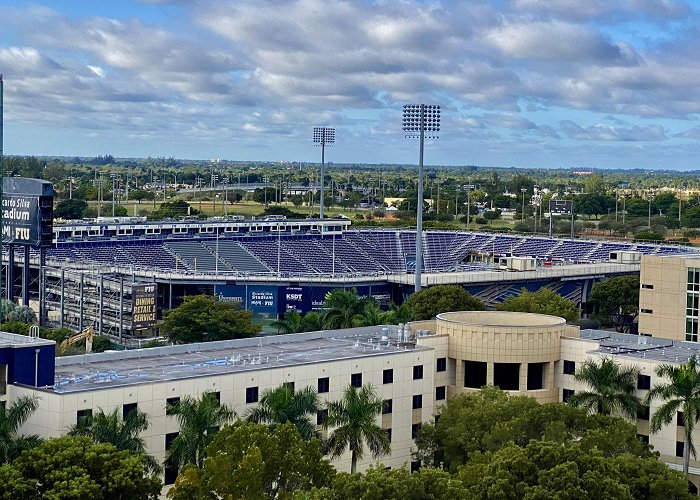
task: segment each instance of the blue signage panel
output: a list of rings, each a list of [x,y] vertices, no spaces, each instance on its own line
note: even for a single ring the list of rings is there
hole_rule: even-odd
[[[283,308],[280,313],[291,311],[297,311],[301,313],[305,313],[311,310],[311,291],[310,287],[292,286],[288,286],[284,287],[279,287],[279,298],[280,304]]]
[[[242,309],[246,309],[245,297],[246,299],[246,286],[238,285],[215,285],[215,295],[218,300],[226,302],[234,302],[239,304]]]
[[[276,317],[277,313],[277,287],[273,286],[247,286],[247,308],[252,310],[256,313],[270,317]]]

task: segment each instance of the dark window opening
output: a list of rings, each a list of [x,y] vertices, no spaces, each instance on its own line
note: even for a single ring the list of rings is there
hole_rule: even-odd
[[[164,471],[164,481],[165,485],[169,485],[174,484],[176,479],[178,475],[178,468],[169,464],[167,461]],[[171,449],[173,441],[176,439],[179,433],[175,432],[176,433],[169,433],[165,435],[165,448],[166,452]]]
[[[684,413],[682,412],[677,412],[677,426],[682,427],[684,426]]]
[[[411,438],[415,440],[419,431],[421,427],[421,424],[419,423],[415,424],[413,424],[411,428]]]
[[[486,385],[487,364],[486,362],[470,361],[464,361],[465,365],[464,386],[470,388],[476,388],[478,389]]]
[[[503,390],[520,390],[520,363],[494,363],[494,385]]]
[[[411,473],[418,472],[420,469],[420,461],[412,461],[410,465],[410,471]]]
[[[683,457],[684,449],[684,442],[680,441],[681,442],[676,442],[676,457]]]
[[[393,410],[393,401],[390,399],[383,401],[382,410],[382,414],[391,414]]]
[[[172,397],[166,399],[166,415],[172,415],[173,411],[172,407],[178,405],[180,401],[180,397]]]
[[[649,443],[649,435],[637,434],[637,438],[641,440],[643,442],[648,445]]]
[[[422,379],[423,377],[423,365],[415,365],[413,368],[413,379],[415,380]]]
[[[576,365],[575,361],[565,360],[563,362],[563,374],[570,375],[571,375],[575,374],[576,366]]]
[[[123,405],[123,418],[126,419],[126,418],[130,412],[136,410],[137,408],[137,403],[129,403]]]
[[[649,390],[651,386],[651,377],[647,375],[642,375],[641,373],[638,377],[637,384],[637,388],[641,390]]]
[[[383,372],[383,384],[389,384],[393,383],[393,369],[384,369]]]
[[[562,401],[566,403],[568,401],[569,397],[576,393],[574,392],[576,391],[569,389],[563,389],[562,394]]]
[[[386,429],[385,430],[389,443],[390,442],[392,441],[392,429],[390,428]]]
[[[351,374],[351,386],[352,386],[356,388],[360,388],[362,385],[362,373],[353,373],[355,374]]]
[[[80,423],[80,420],[86,417],[91,417],[92,415],[92,409],[85,409],[81,410],[78,410],[76,414],[76,423]]]
[[[641,406],[637,411],[637,419],[639,420],[648,421],[650,417],[650,407],[648,406]]]
[[[329,391],[329,377],[325,377],[323,378],[319,378],[318,381],[318,393],[328,393]]]
[[[528,363],[527,386],[527,390],[537,390],[544,389],[544,383],[545,363]]]
[[[444,386],[439,386],[437,387],[436,388],[435,399],[439,401],[441,400],[445,400],[446,398],[446,387]]]
[[[327,409],[317,410],[317,425],[323,425],[326,421],[328,417],[328,411]]]
[[[442,372],[446,371],[446,358],[442,357],[443,358],[437,358],[436,367],[436,371],[438,372]]]
[[[422,395],[413,395],[412,400],[412,409],[417,409],[422,408]]]
[[[286,382],[282,384],[283,386],[288,387],[293,393],[295,389],[295,384],[292,380],[292,382]]]
[[[249,404],[258,402],[259,398],[259,389],[256,385],[255,387],[250,387],[246,388],[246,404]]]

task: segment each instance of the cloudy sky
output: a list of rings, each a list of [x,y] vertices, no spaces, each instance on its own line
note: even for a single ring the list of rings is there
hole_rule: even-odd
[[[417,162],[417,141],[402,137],[401,105],[420,102],[442,104],[443,128],[439,139],[426,145],[426,164],[538,167],[663,168],[700,169],[700,2],[676,0],[491,0],[432,1],[242,0],[48,0],[35,2],[4,0],[0,3],[0,73],[4,74],[5,154],[68,155],[110,154],[121,157],[159,156],[198,159],[319,161],[319,151],[312,146],[312,127],[320,125],[337,127],[336,146],[326,154],[330,162],[399,163]]]

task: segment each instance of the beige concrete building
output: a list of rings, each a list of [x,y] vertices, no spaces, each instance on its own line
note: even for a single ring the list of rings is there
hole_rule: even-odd
[[[643,256],[640,273],[639,330],[642,334],[677,340],[698,341],[698,333],[700,286],[700,257],[659,256]]]

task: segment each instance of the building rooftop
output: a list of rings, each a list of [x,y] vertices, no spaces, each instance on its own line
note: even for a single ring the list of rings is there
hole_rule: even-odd
[[[687,362],[691,356],[700,356],[700,343],[680,341],[599,330],[581,330],[580,338],[598,342],[599,346],[594,352],[610,355],[631,357],[639,359],[646,359],[664,363],[679,364]]]
[[[29,345],[43,346],[48,345],[55,345],[54,341],[37,337],[33,337],[0,331],[0,347],[25,347]]]
[[[364,357],[397,354],[408,351],[425,350],[429,348],[416,346],[414,342],[398,342],[398,326],[377,326],[340,330],[324,331],[233,340],[94,354],[57,358],[54,386],[46,389],[59,393],[65,393],[200,377],[221,375],[234,372],[249,371]]]

